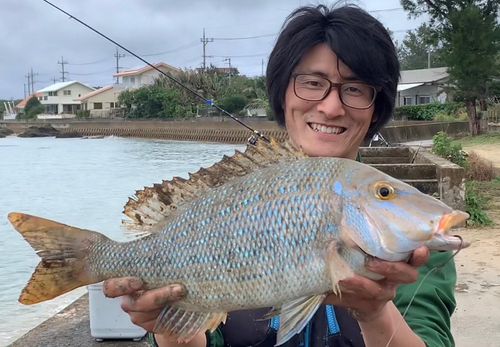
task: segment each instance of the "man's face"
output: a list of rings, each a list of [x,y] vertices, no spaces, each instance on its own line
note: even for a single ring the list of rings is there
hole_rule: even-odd
[[[302,147],[309,156],[341,157],[355,159],[359,147],[367,132],[373,117],[374,105],[367,109],[357,109],[346,106],[341,102],[338,88],[334,87],[326,98],[320,101],[307,101],[300,98],[294,92],[294,79],[291,77],[285,96],[285,102],[284,106],[286,127],[290,137],[295,145]],[[337,55],[325,44],[320,44],[311,49],[302,59],[296,67],[293,73],[317,74],[322,75],[331,81],[337,83],[356,80],[356,78],[350,68],[341,61],[337,62]]]

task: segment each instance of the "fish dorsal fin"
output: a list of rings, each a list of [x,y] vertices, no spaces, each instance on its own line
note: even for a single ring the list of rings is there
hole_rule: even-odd
[[[132,219],[122,221],[122,226],[126,233],[130,234],[143,235],[160,230],[162,226],[179,207],[205,190],[223,185],[235,178],[243,176],[259,168],[265,167],[280,162],[284,162],[307,156],[303,150],[297,149],[287,141],[280,143],[275,139],[271,137],[268,142],[258,137],[256,144],[248,143],[244,153],[236,150],[233,156],[224,156],[221,160],[209,167],[200,169],[194,173],[189,173],[189,179],[177,177],[155,184],[151,187],[136,191],[135,196],[130,198],[124,207],[123,213]]]

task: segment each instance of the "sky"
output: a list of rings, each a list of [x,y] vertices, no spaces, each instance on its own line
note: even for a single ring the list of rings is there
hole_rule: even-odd
[[[214,40],[206,44],[206,63],[222,67],[233,66],[247,76],[261,75],[283,21],[297,7],[303,5],[318,4],[318,1],[280,0],[107,0],[49,0],[54,4],[113,40],[150,63],[161,61],[180,68],[196,68],[202,66],[203,45],[201,41],[204,27],[206,38]],[[94,87],[110,85],[114,82],[113,75],[116,71],[116,60],[117,46],[90,29],[51,6],[43,0],[1,0],[2,8],[0,23],[0,99],[22,99],[27,91],[28,75],[32,70],[34,74],[34,89],[39,90],[62,80],[62,61],[64,65],[66,81],[76,80]],[[402,9],[399,0],[365,0],[354,3],[370,12],[394,33],[395,40],[401,42],[407,31],[418,27],[425,19],[410,19]],[[127,52],[118,48],[120,71],[145,66],[143,62]],[[333,2],[320,2],[329,5]]]

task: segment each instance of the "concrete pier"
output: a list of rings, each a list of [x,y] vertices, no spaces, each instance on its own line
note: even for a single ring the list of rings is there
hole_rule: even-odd
[[[52,317],[36,327],[8,346],[12,347],[79,347],[83,346],[88,347],[142,347],[151,346],[147,341],[147,336],[140,341],[126,340],[106,340],[99,342],[92,338],[90,329],[89,312],[88,294],[86,294]]]

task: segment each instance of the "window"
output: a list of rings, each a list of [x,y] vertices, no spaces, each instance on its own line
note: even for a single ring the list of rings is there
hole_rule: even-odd
[[[111,105],[108,107],[112,108],[115,108],[116,107],[114,102],[110,102],[109,104]]]
[[[64,90],[63,93],[63,95],[69,95],[67,96],[71,95],[71,90]]]
[[[135,83],[135,77],[131,77],[130,79],[131,83]]]
[[[405,96],[404,99],[403,105],[412,105],[412,97],[410,96]]]
[[[102,109],[103,107],[102,102],[98,102],[100,103],[94,103],[94,109]]]
[[[48,100],[48,96],[44,96],[44,101]]]
[[[425,96],[418,96],[418,104],[426,104],[430,103],[430,96],[426,95],[428,96],[423,95]]]

